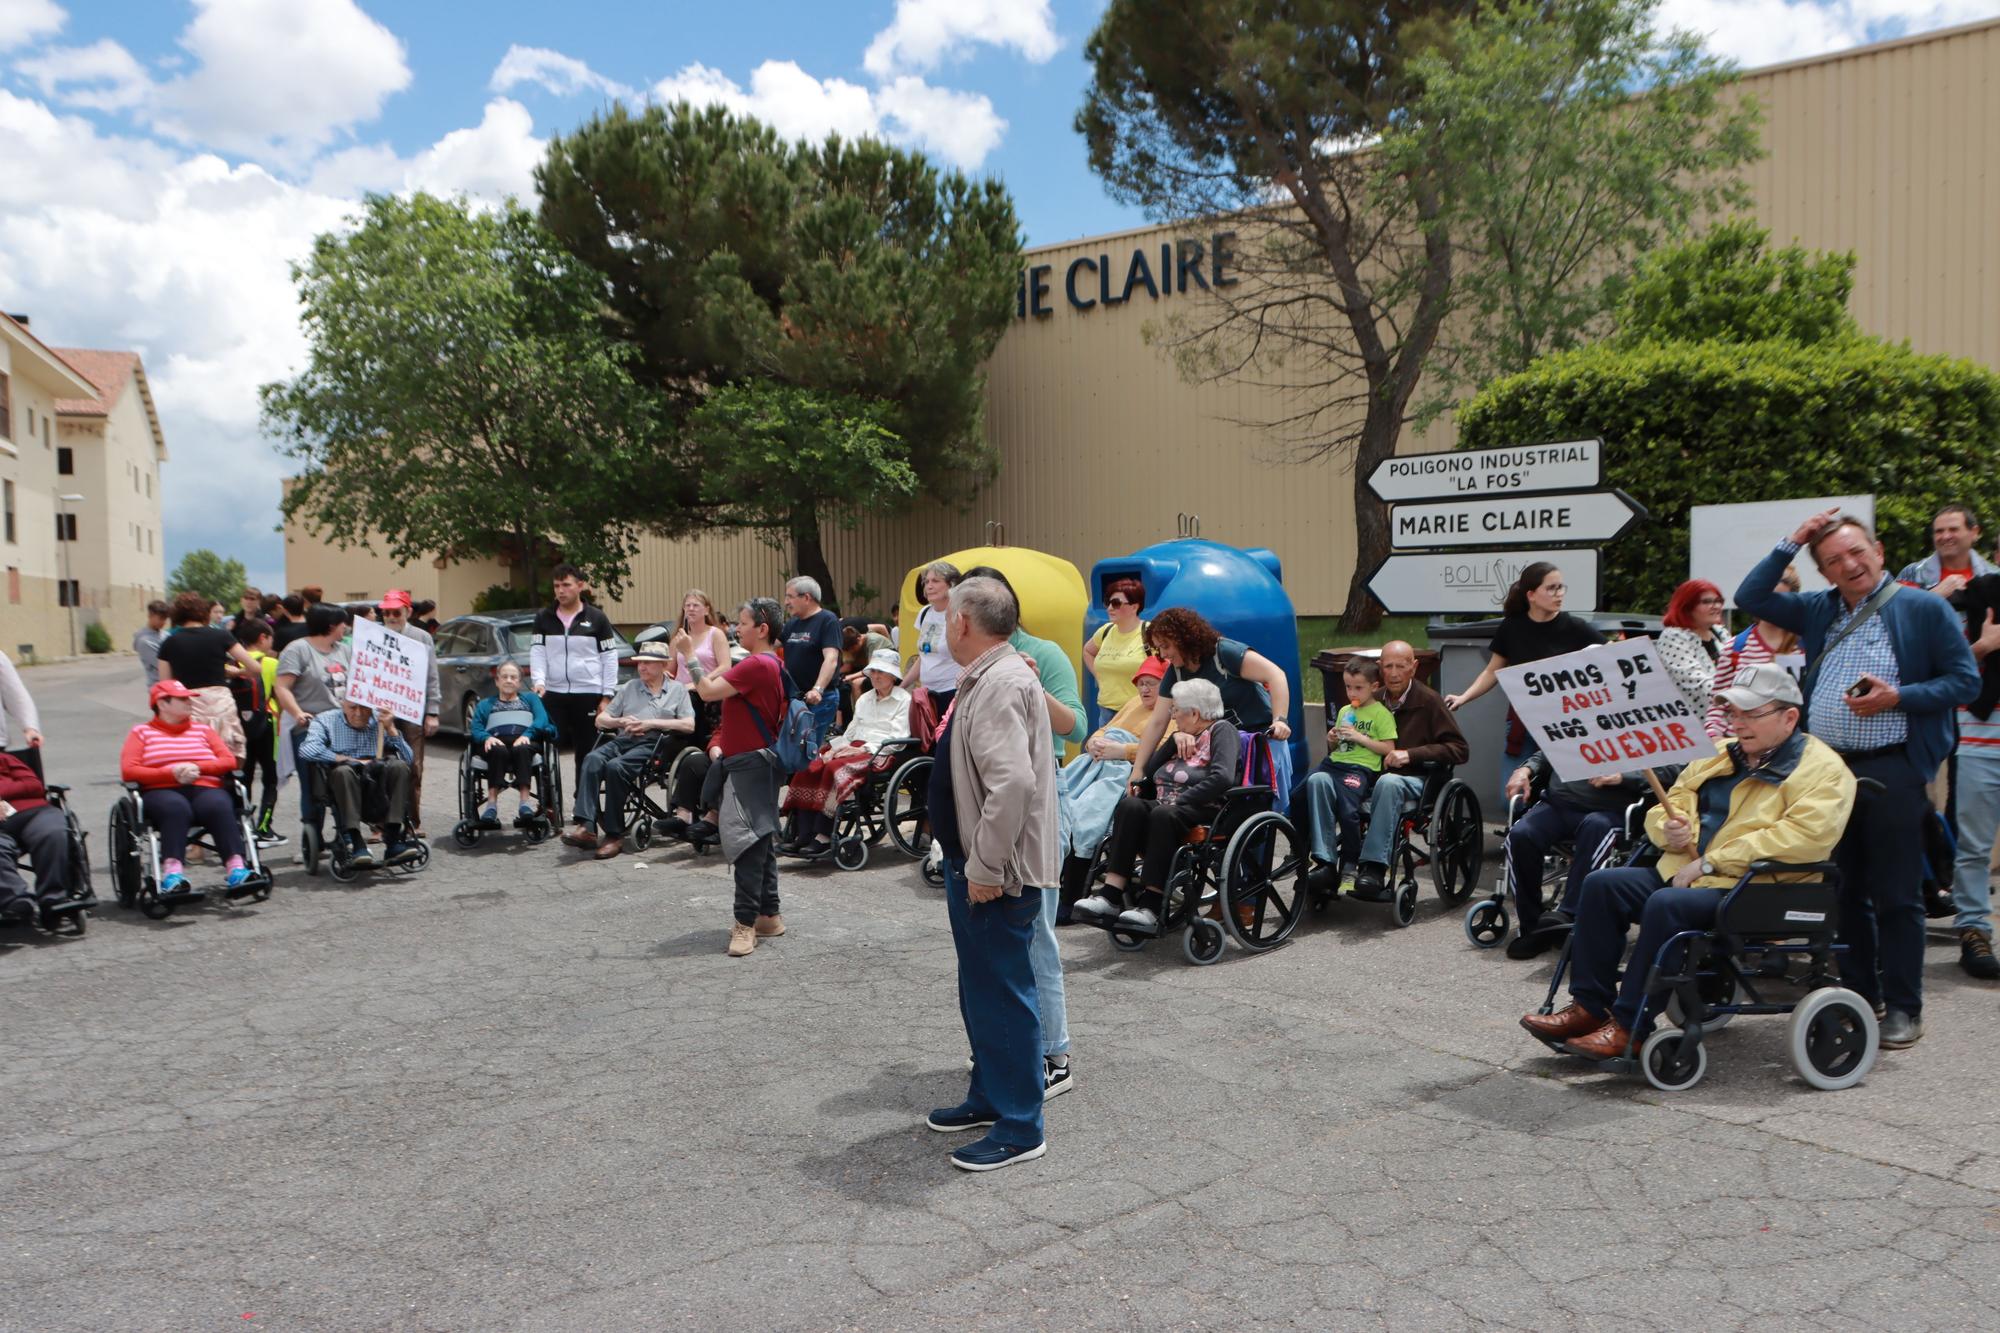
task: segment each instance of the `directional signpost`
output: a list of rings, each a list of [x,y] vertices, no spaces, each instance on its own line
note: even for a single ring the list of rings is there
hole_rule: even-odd
[[[1369,590],[1390,612],[1494,614],[1526,565],[1547,560],[1563,569],[1569,610],[1594,610],[1598,602],[1598,547],[1620,536],[1646,513],[1622,491],[1603,489],[1603,445],[1598,439],[1400,456],[1382,462],[1369,477],[1370,489],[1389,506],[1393,552],[1369,577]]]
[[[1617,538],[1641,516],[1642,511],[1619,491],[1605,491],[1563,495],[1493,496],[1473,500],[1394,505],[1391,509],[1392,545],[1397,548],[1473,546],[1525,542],[1602,544]]]

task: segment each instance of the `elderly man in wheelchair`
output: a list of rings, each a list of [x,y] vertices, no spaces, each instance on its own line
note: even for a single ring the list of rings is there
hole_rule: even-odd
[[[64,787],[46,785],[40,772],[22,757],[0,751],[0,924],[15,921],[54,931],[66,917],[77,934],[83,931],[81,912],[89,905],[87,861],[74,818],[63,804]],[[22,871],[24,857],[35,882],[31,891]]]
[[[637,646],[632,657],[637,677],[624,683],[594,721],[600,738],[583,762],[573,803],[573,824],[562,836],[563,843],[591,852],[595,860],[616,858],[624,849],[626,810],[630,793],[650,769],[662,773],[673,752],[691,743],[696,724],[695,710],[687,688],[668,674],[678,668],[670,646],[658,640]]]
[[[1571,1004],[1554,1014],[1530,1013],[1520,1023],[1535,1037],[1570,1054],[1600,1061],[1630,1058],[1645,1040],[1659,1004],[1649,992],[1665,944],[1715,928],[1722,903],[1783,887],[1751,880],[1767,863],[1816,870],[1838,843],[1853,805],[1856,780],[1835,751],[1800,729],[1802,697],[1793,676],[1775,665],[1750,665],[1721,694],[1736,736],[1720,756],[1690,763],[1646,821],[1647,837],[1664,852],[1656,866],[1595,870],[1584,881],[1571,943]],[[1630,965],[1617,977],[1627,931],[1636,922],[1640,929]],[[1808,930],[1793,931],[1830,937],[1831,924],[1821,912]]]
[[[342,846],[333,857],[337,871],[372,868],[377,864],[363,831],[364,813],[381,812],[385,865],[394,866],[416,865],[427,859],[427,849],[409,834],[412,751],[396,727],[393,714],[385,708],[379,715],[364,705],[348,702],[342,694],[340,707],[314,716],[298,753],[307,769],[302,795],[309,835],[307,856],[316,863],[321,801],[334,805]]]

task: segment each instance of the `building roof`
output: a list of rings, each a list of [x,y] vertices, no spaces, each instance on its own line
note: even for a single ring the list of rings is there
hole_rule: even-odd
[[[58,417],[105,418],[119,403],[128,385],[136,384],[153,434],[156,451],[163,461],[167,455],[161,424],[139,354],[131,351],[67,348],[53,349],[66,362],[80,371],[97,389],[97,397],[60,399],[55,403]]]
[[[46,377],[54,384],[86,394],[94,393],[96,386],[58,353],[40,340],[29,328],[4,312],[0,312],[0,334],[5,334],[33,357]]]

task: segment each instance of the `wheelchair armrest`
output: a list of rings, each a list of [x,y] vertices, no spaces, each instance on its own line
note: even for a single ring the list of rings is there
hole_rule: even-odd
[[[67,794],[70,788],[67,784],[45,784],[45,795],[50,798],[59,798]]]
[[[140,784],[134,781],[125,780],[121,782],[121,786],[127,793],[138,794],[141,790]]]
[[[1872,795],[1879,795],[1886,791],[1885,785],[1878,779],[1863,776],[1856,779],[1857,793],[1866,793]]]
[[[1760,860],[1752,863],[1739,882],[1745,882],[1758,877],[1777,874],[1800,874],[1826,878],[1838,873],[1837,863],[1829,861],[1809,863],[1788,863],[1772,860]]]

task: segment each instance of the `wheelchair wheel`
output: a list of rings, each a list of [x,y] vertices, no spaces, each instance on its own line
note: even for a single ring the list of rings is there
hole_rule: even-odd
[[[643,792],[635,789],[628,795],[623,812],[626,840],[636,852],[644,852],[650,845],[653,835],[653,816],[647,805]]]
[[[835,866],[844,871],[858,871],[866,866],[869,854],[869,845],[866,839],[858,834],[853,836],[837,837],[834,846],[832,856]]]
[[[1495,948],[1505,941],[1510,927],[1510,918],[1504,904],[1497,900],[1489,898],[1473,904],[1464,917],[1464,932],[1471,946],[1484,950]]]
[[[320,829],[308,825],[302,828],[300,839],[300,845],[306,871],[309,876],[317,876],[319,872],[320,859],[324,852],[323,836]]]
[[[1415,921],[1418,895],[1418,884],[1414,877],[1407,877],[1398,886],[1392,904],[1392,918],[1396,926],[1400,928],[1410,926]]]
[[[1190,963],[1199,966],[1211,965],[1219,960],[1225,948],[1225,933],[1221,924],[1209,918],[1197,918],[1189,923],[1183,936],[1183,953]]]
[[[1830,987],[1812,991],[1791,1013],[1787,1045],[1793,1067],[1808,1084],[1820,1090],[1840,1090],[1852,1086],[1869,1074],[1879,1050],[1879,1028],[1870,1004],[1849,989]]]
[[[1268,809],[1251,816],[1235,829],[1224,853],[1220,873],[1223,926],[1244,948],[1262,952],[1284,943],[1296,927],[1307,905],[1304,872],[1307,856],[1289,819]]]
[[[118,904],[128,909],[134,907],[140,893],[143,877],[142,857],[136,812],[130,796],[122,796],[112,807],[108,837],[108,845],[113,888]]]
[[[1483,859],[1484,826],[1477,798],[1467,784],[1454,778],[1446,784],[1433,808],[1430,823],[1431,866],[1435,889],[1442,901],[1454,905],[1465,900],[1471,892],[1477,879]]]
[[[1706,1073],[1707,1055],[1705,1043],[1696,1042],[1690,1054],[1680,1054],[1681,1033],[1673,1029],[1662,1027],[1656,1029],[1645,1041],[1639,1052],[1639,1063],[1646,1078],[1654,1087],[1667,1092],[1683,1091],[1696,1085]]]
[[[933,757],[920,754],[906,761],[893,771],[885,800],[885,821],[890,839],[900,852],[912,858],[925,858],[930,846],[927,803]]]
[[[455,842],[463,848],[471,848],[478,842],[481,835],[478,825],[469,819],[462,819],[453,827],[452,835]]]
[[[1135,952],[1143,949],[1146,942],[1146,937],[1134,935],[1122,930],[1112,930],[1108,932],[1114,945],[1118,950],[1126,952]]]
[[[1703,1032],[1713,1032],[1727,1025],[1734,1015],[1730,1013],[1712,1013],[1715,1008],[1732,1004],[1736,998],[1737,986],[1735,975],[1726,968],[1701,974],[1696,982],[1704,1006],[1712,1012],[1703,1019]],[[1664,1011],[1665,1017],[1677,1028],[1686,1028],[1687,1022],[1678,993],[1671,993],[1668,998]]]

